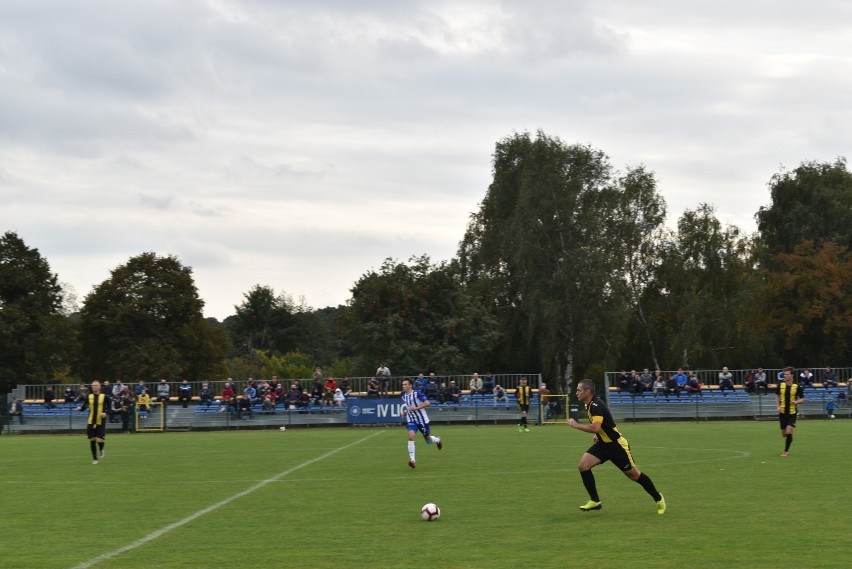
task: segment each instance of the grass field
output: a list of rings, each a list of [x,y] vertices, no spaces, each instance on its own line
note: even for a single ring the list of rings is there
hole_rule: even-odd
[[[852,421],[801,420],[789,458],[778,457],[783,445],[776,422],[644,423],[621,425],[640,466],[666,495],[669,511],[659,517],[652,499],[610,464],[595,469],[604,509],[584,514],[577,507],[587,500],[575,463],[590,443],[590,436],[563,426],[533,427],[529,434],[510,426],[435,426],[446,443],[443,452],[417,438],[417,470],[408,469],[405,431],[401,428],[345,428],[109,435],[104,460],[93,466],[85,436],[0,436],[0,524],[0,568],[251,568],[258,567],[363,568],[419,568],[711,567],[788,568],[849,567],[852,562],[849,468]],[[442,507],[442,519],[431,523],[420,521],[419,508],[428,501]]]

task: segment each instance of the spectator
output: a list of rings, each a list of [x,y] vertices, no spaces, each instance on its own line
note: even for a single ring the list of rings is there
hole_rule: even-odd
[[[812,386],[813,382],[813,374],[806,367],[799,375],[800,379],[799,383],[803,388]]]
[[[24,424],[23,411],[23,407],[22,403],[18,398],[13,396],[9,406],[10,425],[13,417],[17,416],[19,420],[19,424],[22,425]]]
[[[117,379],[115,383],[112,388],[112,397],[120,397],[125,387],[121,380],[122,379]]]
[[[297,384],[291,384],[290,388],[287,394],[287,402],[289,409],[293,410],[300,406],[301,398],[301,394],[296,385]]]
[[[318,365],[317,364],[313,373],[313,379],[315,383],[318,382],[322,383],[323,379],[323,375],[322,368]]]
[[[268,413],[274,413],[276,405],[275,396],[273,392],[267,392],[263,397],[261,405],[261,411]]]
[[[836,387],[837,385],[836,373],[832,369],[829,365],[824,370],[821,378],[823,385],[823,387],[827,388],[832,387]]]
[[[206,381],[201,383],[201,391],[198,392],[198,397],[204,405],[206,407],[210,407],[210,404],[213,403],[213,391],[210,387],[210,383]]]
[[[640,379],[640,376],[636,370],[631,370],[630,377],[630,390],[632,394],[637,395],[641,395],[643,390],[643,386]]]
[[[129,389],[123,386],[122,391],[115,398],[119,403],[116,413],[120,418],[122,426],[122,433],[130,433],[129,423],[132,411],[135,400]]]
[[[438,404],[447,404],[450,400],[449,390],[447,385],[445,382],[441,382],[438,391]]]
[[[427,388],[428,382],[423,373],[420,373],[414,381],[413,384],[413,390],[418,391],[425,394]]]
[[[756,393],[760,395],[761,388],[765,395],[768,395],[768,384],[765,371],[762,367],[759,367],[754,375],[754,384]]]
[[[226,381],[221,394],[221,401],[222,405],[228,405],[232,399],[234,399],[236,395],[232,384],[228,381]]]
[[[249,382],[244,390],[243,398],[248,400],[250,404],[253,404],[257,398],[257,391],[255,387],[252,379],[249,379]]]
[[[750,371],[750,372],[746,374],[744,385],[747,393],[751,394],[755,394],[755,375],[754,371]]]
[[[251,397],[246,394],[238,400],[238,407],[237,418],[242,419],[246,414],[249,419],[253,418],[253,413],[252,406],[253,402]],[[254,387],[246,387],[246,391],[250,389],[254,390]]]
[[[75,399],[76,399],[74,390],[72,386],[68,385],[64,391],[64,403],[74,403]]]
[[[338,388],[336,380],[332,377],[328,377],[325,381],[323,386],[325,390],[331,390],[333,394],[333,391]]]
[[[677,382],[679,390],[685,390],[688,382],[688,377],[682,368],[678,368],[677,372],[674,376],[675,381]]]
[[[230,418],[235,419],[239,418],[240,414],[240,398],[237,397],[236,393],[234,393],[234,396],[227,401],[222,409],[228,411]]]
[[[334,391],[327,387],[323,387],[322,400],[322,407],[330,407],[334,405]]]
[[[352,393],[353,390],[351,386],[351,381],[348,376],[343,378],[341,388],[344,397],[349,397]]]
[[[649,368],[644,368],[642,373],[640,374],[639,378],[642,385],[642,390],[645,392],[652,392],[653,390],[654,376],[650,373]]]
[[[345,406],[345,397],[343,392],[341,388],[336,388],[333,394],[333,398],[334,406]]]
[[[718,374],[719,385],[719,389],[725,397],[727,395],[724,393],[725,389],[734,390],[734,386],[732,378],[732,374],[726,366],[721,369],[723,370]]]
[[[311,402],[310,394],[306,391],[300,391],[300,401],[299,405],[300,409],[300,414],[307,412]]]
[[[170,387],[166,379],[161,379],[157,387],[157,393],[156,400],[159,402],[166,403],[169,401],[169,397]]]
[[[494,390],[496,384],[492,374],[489,370],[482,379],[482,389],[483,394],[493,394]]]
[[[273,392],[276,402],[282,404],[286,404],[287,396],[287,392],[283,385],[280,381],[276,381]]]
[[[315,380],[312,388],[310,396],[311,404],[319,407],[322,403],[323,395],[323,386],[321,382]]]
[[[619,391],[626,392],[630,391],[631,383],[631,376],[623,369],[621,372],[617,374],[616,379]]]
[[[44,407],[47,409],[53,409],[57,406],[54,403],[55,396],[53,388],[49,386],[45,389],[44,396]]]
[[[192,387],[185,378],[178,387],[178,400],[182,405],[183,409],[188,407],[188,403],[192,398]]]
[[[469,387],[470,395],[479,394],[483,392],[483,384],[482,380],[477,373],[473,373],[469,383]]]
[[[653,384],[653,389],[654,397],[661,396],[667,397],[667,393],[666,384],[660,375],[655,377]]]
[[[101,387],[101,392],[105,394],[108,398],[112,396],[112,387],[109,381],[110,380],[106,380],[102,382]]]
[[[140,379],[135,387],[134,392],[134,394],[138,397],[143,391],[147,391],[147,387],[144,380]]]
[[[379,381],[375,378],[371,378],[371,379],[367,387],[367,398],[378,398],[380,393],[380,386]]]
[[[438,396],[439,386],[436,378],[434,374],[430,374],[430,376],[427,382],[426,390],[425,395],[426,393],[427,398],[433,401],[437,400]]]
[[[835,399],[831,396],[826,403],[825,407],[826,413],[828,419],[834,419],[835,417],[834,413],[836,405]]]
[[[114,423],[118,422],[121,412],[121,399],[119,394],[119,396],[110,397],[109,403],[108,414],[108,423]]]
[[[447,389],[449,397],[449,401],[455,405],[460,405],[461,390],[457,385],[455,380],[451,380],[449,385]]]
[[[679,397],[681,389],[676,379],[674,374],[670,374],[670,375],[666,382],[666,390],[667,394],[672,395]]]
[[[702,392],[701,390],[702,386],[700,382],[697,378],[694,372],[689,372],[689,377],[686,388],[689,395],[697,394],[697,395],[701,396]]]
[[[494,405],[496,409],[497,403],[504,403],[507,411],[509,409],[509,405],[508,398],[507,394],[505,390],[500,384],[496,384],[493,391],[494,397]],[[540,393],[543,402],[547,394],[549,394],[549,390],[546,390],[546,385],[542,383],[542,388],[540,389]]]
[[[140,394],[136,397],[137,401],[137,408],[140,413],[146,413],[150,412],[150,403],[151,399],[149,394],[146,389],[143,389]]]
[[[81,384],[77,392],[76,402],[81,405],[88,400],[89,390],[88,386],[84,384]]]
[[[386,397],[388,393],[388,388],[389,382],[391,375],[391,371],[387,366],[385,362],[381,362],[378,367],[376,371],[376,378],[378,382],[379,386],[379,393]]]

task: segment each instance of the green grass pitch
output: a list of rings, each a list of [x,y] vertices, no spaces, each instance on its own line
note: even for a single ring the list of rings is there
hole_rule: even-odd
[[[651,477],[668,501],[668,513],[658,516],[652,498],[608,463],[595,469],[603,510],[582,514],[577,507],[587,500],[575,465],[592,437],[558,424],[519,433],[514,426],[434,426],[434,432],[445,439],[442,452],[417,437],[417,470],[407,467],[406,431],[402,428],[320,428],[279,430],[108,435],[105,459],[93,466],[84,435],[0,436],[0,567],[6,568],[367,568],[610,568],[713,567],[786,568],[848,567],[852,561],[852,539],[849,532],[851,420],[801,420],[789,458],[778,456],[784,445],[776,422],[621,423],[639,467]],[[443,514],[437,522],[422,522],[418,511],[427,501],[439,504]]]

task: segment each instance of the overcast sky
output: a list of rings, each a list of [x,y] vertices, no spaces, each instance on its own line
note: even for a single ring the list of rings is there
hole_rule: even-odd
[[[643,164],[655,173],[673,225],[679,214],[705,201],[714,205],[720,220],[751,233],[757,208],[770,204],[767,183],[773,174],[811,160],[826,161],[849,156],[852,139],[852,2],[832,1],[535,0],[497,2],[382,0],[1,0],[0,15],[0,230],[12,230],[47,259],[53,272],[82,299],[115,268],[144,251],[174,255],[191,268],[208,316],[226,318],[255,284],[269,286],[317,308],[345,303],[356,280],[388,257],[403,261],[426,253],[436,262],[453,258],[468,221],[487,191],[495,142],[516,132],[541,130],[570,144],[588,144],[606,153],[617,169]]]

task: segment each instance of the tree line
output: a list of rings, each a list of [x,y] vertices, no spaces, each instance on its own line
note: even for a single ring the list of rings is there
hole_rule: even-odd
[[[754,214],[758,230],[751,236],[720,222],[708,202],[682,212],[674,228],[665,226],[667,211],[653,172],[641,165],[618,172],[604,152],[586,145],[572,144],[541,132],[513,134],[497,142],[493,156],[493,178],[477,211],[472,215],[454,259],[435,263],[427,256],[415,256],[404,262],[389,258],[355,282],[345,305],[315,309],[268,285],[254,284],[224,322],[205,317],[191,269],[174,257],[144,251],[116,268],[73,309],[47,260],[11,230],[0,238],[0,394],[21,383],[76,382],[97,378],[197,380],[231,377],[310,377],[316,364],[332,375],[372,376],[379,362],[387,362],[396,374],[540,371],[557,386],[580,376],[600,377],[605,370],[645,367],[675,368],[776,367],[803,361],[831,365],[852,361],[846,334],[852,327],[852,177],[843,157],[830,163],[804,162],[793,170],[782,170],[769,178],[770,202]]]

